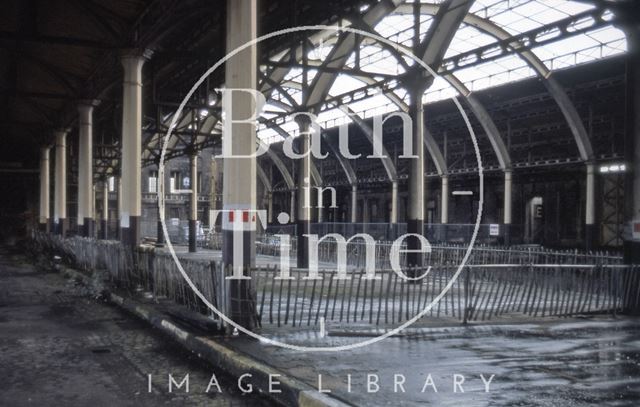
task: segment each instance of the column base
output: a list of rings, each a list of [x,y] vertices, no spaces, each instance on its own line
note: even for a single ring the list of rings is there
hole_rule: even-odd
[[[47,221],[39,223],[38,228],[41,232],[49,232],[49,220],[47,220]]]
[[[189,220],[188,223],[188,249],[190,253],[195,253],[197,250],[197,238],[196,240],[197,232],[197,221],[195,220]]]
[[[506,247],[511,245],[511,224],[502,224],[503,232],[503,243]]]
[[[126,245],[135,247],[139,245],[140,241],[140,216],[129,216],[129,227],[120,227],[121,242]]]
[[[241,280],[228,280],[228,301],[229,318],[236,323],[246,329],[252,331],[258,326],[258,315],[256,306],[257,302],[256,294],[252,284],[252,280],[245,279]],[[229,333],[232,333],[234,327],[228,326]]]
[[[82,236],[87,237],[94,237],[95,227],[95,222],[93,218],[85,218],[83,219],[82,232]]]
[[[441,223],[439,226],[439,232],[437,237],[438,241],[443,242],[447,242],[448,228],[448,224],[446,223]]]
[[[398,238],[398,228],[397,223],[389,223],[389,227],[388,231],[387,240],[392,241]]]
[[[629,265],[636,265],[640,264],[640,241],[633,241],[629,240],[623,242],[623,248],[624,264]],[[635,295],[627,295],[625,303],[623,305],[625,314],[637,316],[640,315],[640,298]],[[630,273],[627,284],[629,293],[637,293],[640,289],[640,276],[636,273]]]
[[[625,240],[623,244],[623,259],[624,263],[629,265],[633,264],[637,265],[640,264],[640,241]]]
[[[308,238],[304,236],[310,234],[310,225],[311,225],[309,221],[296,221],[297,241],[297,267],[300,268],[305,268],[305,269],[309,267],[309,253]]]
[[[585,225],[585,250],[589,251],[594,249],[597,245],[596,234],[596,225],[590,224],[592,225]]]
[[[424,220],[407,220],[407,233],[411,234],[424,235]],[[423,263],[423,253],[407,253],[407,266],[412,267],[422,267]],[[415,238],[410,237],[406,239],[407,245],[407,250],[417,250],[421,249],[421,242]],[[418,274],[414,271],[409,271],[409,277],[415,277],[418,275],[410,275],[413,274]]]
[[[162,225],[162,221],[158,220],[157,225],[157,235],[155,247],[164,247],[165,243],[164,242],[164,233]]]
[[[54,221],[54,225],[53,229],[55,235],[60,235],[65,238],[68,230],[68,220],[66,219],[60,218],[57,223],[55,222]]]
[[[108,224],[107,220],[101,220],[100,223],[100,238],[103,240],[108,240]]]
[[[227,281],[228,307],[228,317],[241,326],[250,330],[254,329],[257,325],[256,295],[252,287],[252,280],[231,279]],[[235,231],[242,234],[242,257],[243,275],[250,276],[251,269],[255,264],[255,232],[251,231],[240,232]],[[223,239],[222,256],[224,266],[228,271],[222,274],[229,276],[231,273],[231,269],[234,265],[234,231],[230,230],[222,230]]]

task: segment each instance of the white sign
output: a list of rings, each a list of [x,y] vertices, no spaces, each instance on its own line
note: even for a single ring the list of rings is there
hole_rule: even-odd
[[[490,224],[489,233],[490,236],[499,236],[499,224]]]

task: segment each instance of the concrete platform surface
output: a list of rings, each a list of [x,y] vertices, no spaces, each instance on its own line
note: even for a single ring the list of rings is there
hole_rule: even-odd
[[[86,291],[58,273],[39,271],[27,263],[25,258],[0,248],[0,376],[3,380],[0,395],[0,406],[149,406],[172,405],[215,406],[266,406],[271,404],[255,396],[241,394],[234,379],[207,365],[139,320],[113,306],[90,297]],[[190,392],[175,388],[169,393],[169,373],[179,384],[188,372]],[[223,393],[213,386],[207,394],[206,389],[214,374]],[[148,392],[148,375],[152,375],[152,392]]]
[[[484,326],[462,326],[407,329],[403,334],[359,349],[329,353],[295,352],[245,338],[228,343],[240,351],[319,388],[331,391],[331,395],[361,406],[552,406],[640,406],[640,320],[621,318],[617,320],[596,317],[583,320],[555,320],[545,323]],[[321,337],[319,333],[281,330],[279,335],[269,331],[269,338],[305,346],[334,346],[352,343],[375,336],[376,332],[359,328],[332,331],[329,327],[326,336]],[[491,384],[485,386],[493,374]],[[464,382],[457,386],[454,381]]]
[[[512,321],[503,324],[462,326],[458,324],[430,325],[406,329],[402,334],[363,348],[329,353],[291,351],[244,337],[212,337],[182,326],[178,335],[187,338],[184,342],[212,341],[212,345],[236,349],[249,373],[258,363],[309,386],[315,392],[358,406],[640,406],[640,319],[627,317],[614,318],[593,316],[588,318],[554,319],[540,322]],[[234,379],[200,362],[169,339],[131,316],[88,296],[84,289],[56,273],[38,271],[26,263],[24,258],[0,250],[0,373],[7,384],[0,396],[0,406],[45,405],[267,405],[260,397],[241,395]],[[349,344],[376,336],[381,332],[362,324],[349,327],[328,325],[324,334],[313,328],[265,328],[262,333],[272,339],[303,346],[332,346]],[[167,378],[169,372],[180,381],[189,372],[192,392],[176,391],[168,393]],[[204,393],[213,373],[219,379],[223,392]],[[147,374],[153,374],[153,392],[147,393]],[[144,306],[155,310],[154,302],[147,300]],[[151,318],[150,311],[143,311],[142,320]]]

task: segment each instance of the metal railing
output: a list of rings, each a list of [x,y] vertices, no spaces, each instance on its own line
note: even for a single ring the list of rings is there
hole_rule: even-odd
[[[483,247],[475,248],[467,264],[454,279],[459,268],[458,263],[466,249],[463,245],[434,246],[425,268],[402,270],[410,275],[426,275],[417,282],[410,282],[386,266],[388,261],[376,267],[375,279],[369,279],[361,266],[353,266],[362,257],[358,254],[350,256],[352,266],[347,272],[347,279],[338,279],[335,267],[321,265],[320,279],[305,279],[309,271],[295,268],[291,271],[292,279],[276,279],[280,272],[277,265],[256,267],[250,271],[256,320],[263,325],[311,326],[322,320],[338,324],[356,324],[392,325],[407,321],[422,313],[421,318],[438,318],[461,322],[484,321],[505,317],[518,318],[564,317],[586,313],[615,313],[640,310],[640,266],[623,266],[618,258],[605,253],[593,254],[563,252],[534,248],[523,250]],[[187,284],[169,253],[144,246],[132,251],[116,241],[102,241],[76,237],[67,239],[34,231],[32,247],[34,253],[61,256],[65,262],[85,270],[106,270],[117,287],[134,292],[145,292],[154,298],[174,301],[198,312],[217,318]],[[226,314],[229,295],[230,270],[219,262],[190,258],[181,258],[181,263],[186,274],[208,301]],[[376,258],[382,260],[388,255],[388,245],[379,244]],[[276,246],[263,241],[263,250],[271,250]],[[334,254],[327,248],[325,259]]]
[[[407,223],[369,222],[365,223],[347,222],[322,222],[311,224],[311,233],[321,236],[332,233],[337,233],[347,238],[359,233],[366,233],[370,235],[376,240],[395,240],[400,236],[407,233]],[[467,243],[471,241],[476,225],[472,224],[450,224],[428,223],[424,225],[423,235],[431,242]],[[488,243],[495,244],[504,241],[505,235],[504,227],[498,224],[497,234],[492,234],[492,224],[479,224],[476,243]],[[296,235],[296,224],[284,225],[271,224],[266,229],[265,233],[270,235],[281,234]],[[522,225],[510,225],[511,244],[520,244],[524,242],[522,236]]]
[[[422,318],[443,318],[464,322],[490,320],[508,315],[513,318],[563,317],[587,313],[619,313],[630,304],[638,305],[638,268],[619,266],[599,266],[517,265],[487,266],[478,265],[465,267],[454,281],[457,266],[439,266],[415,271],[420,275],[426,272],[426,276],[417,284],[409,282],[390,270],[376,271],[377,280],[368,280],[363,270],[354,271],[348,280],[337,280],[335,271],[326,271],[322,280],[307,280],[300,278],[305,272],[300,273],[292,280],[276,280],[277,268],[262,268],[254,271],[258,308],[263,324],[288,325],[316,325],[320,319],[336,323],[362,323],[380,325],[395,324],[407,321],[421,314]]]

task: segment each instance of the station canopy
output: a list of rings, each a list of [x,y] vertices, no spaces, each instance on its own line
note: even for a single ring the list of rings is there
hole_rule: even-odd
[[[624,53],[628,50],[624,33],[612,25],[613,14],[587,2],[559,0],[476,0],[445,53],[444,62],[438,71],[439,75],[423,96],[423,103],[431,103],[457,96],[462,92],[472,92],[506,84]],[[325,130],[352,121],[347,112],[366,118],[400,110],[408,104],[408,94],[394,78],[416,63],[405,53],[410,53],[416,36],[414,29],[414,13],[417,7],[412,1],[406,1],[372,28],[372,33],[393,42],[394,49],[370,38],[363,38],[358,52],[353,53],[329,90],[327,100],[333,101],[322,106],[318,115],[318,122]],[[298,126],[286,113],[302,102],[303,69],[299,66],[292,66],[277,88],[272,86],[262,117],[271,122],[277,122],[277,129],[264,123],[259,126],[258,137],[268,144],[282,141],[285,134],[297,135]],[[339,32],[334,30],[308,34],[311,45],[306,50],[307,84],[312,81],[322,63],[335,45]],[[420,39],[424,38],[442,1],[431,1],[420,3]],[[270,58],[274,63],[291,61],[286,51]],[[268,76],[271,68],[267,62],[260,67],[263,76]],[[561,30],[558,24],[569,18],[575,20]],[[357,26],[351,21],[345,19],[340,22],[341,26]],[[503,52],[505,43],[509,45],[509,52]],[[360,12],[366,14],[368,7],[362,7]]]

